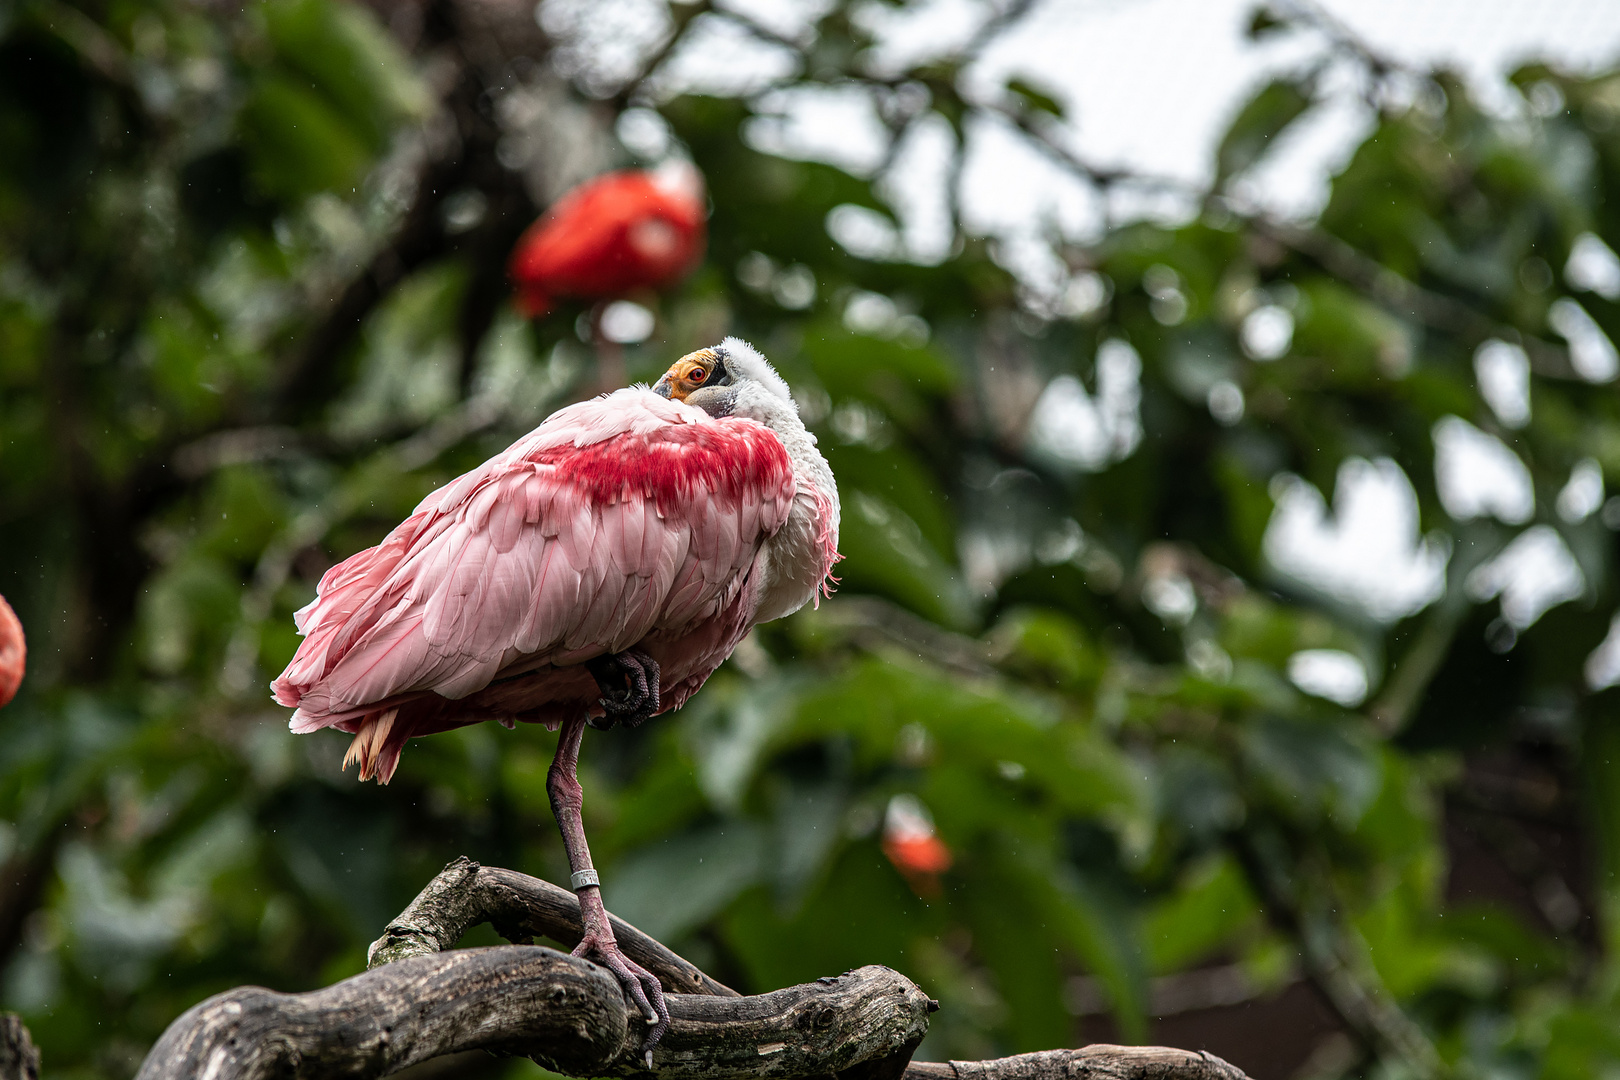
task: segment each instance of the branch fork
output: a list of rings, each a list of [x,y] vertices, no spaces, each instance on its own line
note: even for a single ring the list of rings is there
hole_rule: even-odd
[[[529,876],[459,858],[433,879],[369,949],[369,971],[321,990],[296,995],[245,986],[200,1002],[173,1023],[148,1055],[137,1080],[365,1077],[382,1076],[441,1055],[474,1049],[527,1056],[551,1070],[576,1077],[647,1077],[641,1050],[644,1022],[628,1010],[619,983],[605,968],[531,942],[543,936],[571,948],[583,934],[578,900],[570,891]],[[657,977],[667,993],[672,1024],[653,1054],[651,1073],[664,1080],[1044,1080],[1248,1080],[1242,1071],[1212,1055],[1160,1047],[1089,1046],[979,1062],[911,1063],[938,1003],[899,973],[877,965],[756,996],[741,996],[641,931],[614,917],[612,927],[625,954]],[[452,948],[467,930],[483,921],[519,945],[460,950]]]

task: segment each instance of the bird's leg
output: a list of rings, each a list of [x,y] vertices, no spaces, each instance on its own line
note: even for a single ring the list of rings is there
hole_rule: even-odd
[[[658,978],[626,957],[617,943],[601,897],[599,880],[592,864],[582,822],[582,790],[577,778],[577,760],[585,723],[583,719],[568,719],[562,723],[556,755],[548,773],[547,788],[551,805],[562,835],[572,875],[571,883],[580,901],[583,936],[572,955],[598,960],[616,976],[651,1026],[643,1044],[647,1067],[652,1068],[652,1051],[671,1021]]]
[[[593,722],[593,726],[608,728],[618,721],[633,728],[656,714],[660,708],[660,668],[656,660],[646,653],[632,649],[621,653],[601,655],[586,662],[587,669],[595,679],[601,694],[600,701],[605,713],[600,722]]]

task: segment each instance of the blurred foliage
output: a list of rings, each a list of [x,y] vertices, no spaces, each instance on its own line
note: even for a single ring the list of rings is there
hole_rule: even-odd
[[[860,93],[896,141],[937,122],[964,140],[977,121],[1011,124],[1038,145],[1069,104],[1022,78],[999,100],[965,99],[956,80],[968,53],[886,72],[871,53],[869,9],[835,3],[797,38],[696,3],[648,15],[674,44],[621,71],[576,4],[553,2],[502,26],[500,6],[267,0],[223,7],[151,0],[83,5],[21,0],[0,7],[0,586],[30,631],[30,677],[0,721],[0,1006],[23,1012],[55,1077],[127,1077],[165,1024],[202,997],[244,982],[300,990],[354,974],[386,920],[455,854],[559,878],[567,872],[543,791],[554,736],[482,725],[413,744],[386,790],[341,775],[342,736],[292,737],[263,688],[296,647],[291,615],[331,563],[377,540],[426,493],[597,385],[580,309],[523,325],[501,299],[500,262],[513,236],[566,184],[607,166],[688,154],[708,176],[714,208],[708,261],[678,293],[654,300],[654,334],[624,354],[633,378],[733,331],[755,341],[789,376],[837,471],[844,504],[842,588],[831,602],[760,630],[679,717],[588,740],[583,763],[588,827],[612,908],[739,988],[759,991],[871,962],[894,964],[944,1002],[923,1056],[969,1058],[1075,1043],[1080,1015],[1129,1040],[1157,1031],[1186,972],[1224,972],[1253,1001],[1305,980],[1342,1032],[1313,1065],[1319,1075],[1589,1077],[1619,1069],[1620,707],[1582,675],[1617,606],[1613,509],[1558,512],[1580,462],[1620,477],[1620,409],[1612,385],[1577,377],[1597,335],[1620,333],[1620,284],[1564,282],[1572,250],[1595,238],[1620,247],[1620,75],[1577,78],[1526,67],[1518,115],[1486,114],[1450,75],[1402,70],[1329,33],[1323,55],[1241,107],[1219,149],[1213,193],[1187,195],[1185,223],[1125,225],[1082,245],[1053,234],[1044,277],[1002,245],[960,232],[937,261],[856,253],[828,236],[839,220],[894,221],[874,178],[762,150],[769,88]],[[1285,510],[1376,473],[1411,493],[1413,551],[1445,562],[1436,592],[1384,608],[1286,563],[1271,543]],[[1271,221],[1248,197],[1272,142],[1318,104],[1327,64],[1360,73],[1371,126],[1313,226]],[[730,95],[672,94],[642,75],[690,35],[725,22],[794,59],[779,83]],[[1529,472],[1534,510],[1463,518],[1435,478],[1438,423],[1459,416]],[[1578,566],[1578,596],[1524,620],[1479,588],[1474,572],[1532,529],[1550,531]],[[955,856],[938,895],[918,897],[879,847],[893,796],[917,797]],[[1474,356],[1489,339],[1524,348],[1528,415],[1483,397]],[[1299,656],[1323,649],[1365,672],[1368,692],[1335,702],[1297,685]],[[1048,143],[1083,182],[1130,188]],[[1465,859],[1499,873],[1488,889],[1460,885]],[[1586,346],[1564,334],[1571,302],[1587,315]],[[1255,33],[1286,34],[1297,15],[1265,14]]]

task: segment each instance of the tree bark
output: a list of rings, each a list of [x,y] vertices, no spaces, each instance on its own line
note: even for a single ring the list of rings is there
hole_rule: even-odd
[[[542,935],[570,949],[580,942],[583,931],[577,895],[551,883],[514,871],[481,865],[463,856],[453,861],[423,889],[416,899],[386,927],[384,933],[368,950],[368,969],[407,958],[448,950],[472,927],[488,921],[506,939],[524,943]],[[610,914],[613,931],[626,956],[657,976],[667,993],[738,997],[738,992],[713,979],[656,940]]]
[[[1244,1071],[1209,1053],[1153,1046],[1144,1047],[1094,1044],[1081,1049],[1040,1051],[995,1060],[912,1063],[905,1072],[905,1080],[1248,1080]]]
[[[622,989],[608,971],[584,960],[530,944],[454,951],[453,947],[469,927],[488,920],[504,936],[524,943],[543,935],[571,947],[582,935],[576,895],[537,878],[459,858],[441,871],[371,947],[368,972],[317,992],[287,995],[256,987],[239,988],[195,1005],[170,1026],[148,1057],[136,1080],[173,1080],[202,1075],[215,1079],[378,1077],[438,1056],[470,1050],[528,1056],[549,1069],[571,1076],[647,1077],[641,1051],[645,1022],[626,1008]],[[654,1053],[652,1073],[663,1080],[1217,1080],[1247,1080],[1243,1072],[1211,1054],[1159,1047],[1092,1046],[1079,1050],[1054,1050],[983,1062],[910,1063],[938,1005],[901,974],[876,965],[763,995],[742,997],[634,927],[614,918],[613,929],[626,954],[658,976],[667,991],[672,1023]]]
[[[40,1055],[33,1043],[27,1029],[16,1014],[0,1012],[0,1080],[39,1080],[40,1066]]]
[[[294,1076],[311,1079],[381,1076],[441,1055],[474,1049],[524,1055],[557,1072],[584,1077],[642,1075],[643,1021],[629,1017],[618,982],[603,968],[544,947],[503,946],[410,957],[313,993],[283,994],[256,987],[239,988],[201,1002],[172,1024],[144,1062],[137,1080],[176,1080],[205,1075],[214,1080],[253,1080]],[[872,967],[755,997],[670,995],[672,1025],[654,1054],[654,1072],[674,1080],[731,1080],[836,1076],[856,1080],[896,1080],[927,1027],[930,1000],[908,980],[887,968]]]

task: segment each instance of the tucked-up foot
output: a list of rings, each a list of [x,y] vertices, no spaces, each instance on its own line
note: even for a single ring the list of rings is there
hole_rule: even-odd
[[[635,649],[615,654],[606,654],[587,661],[586,666],[596,681],[601,694],[600,702],[606,715],[590,721],[591,726],[606,729],[619,722],[633,728],[656,714],[660,708],[660,671],[658,663],[650,656]]]
[[[661,985],[655,976],[625,956],[615,940],[610,936],[603,938],[589,932],[572,952],[574,956],[592,960],[605,966],[618,978],[626,993],[639,1009],[650,1026],[642,1046],[646,1067],[651,1070],[653,1051],[670,1024],[670,1016]]]

